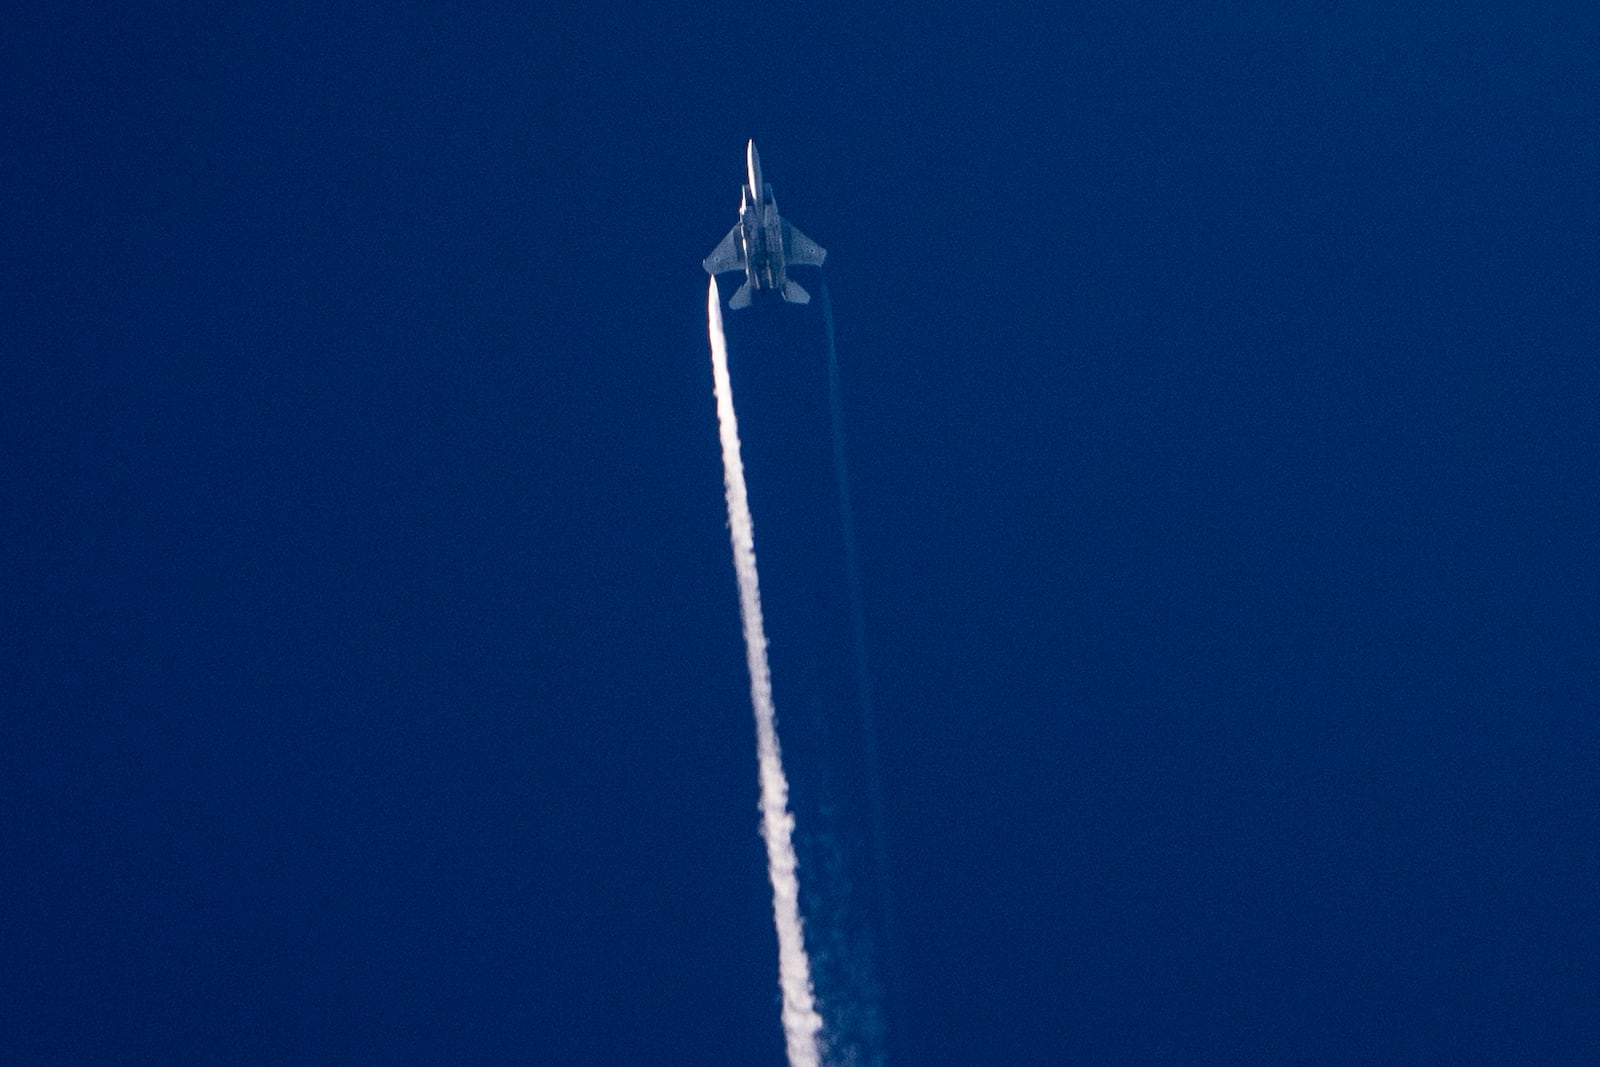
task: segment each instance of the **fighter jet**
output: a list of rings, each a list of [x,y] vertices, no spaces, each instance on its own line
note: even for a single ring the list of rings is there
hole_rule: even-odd
[[[826,251],[780,217],[770,184],[763,183],[759,157],[752,139],[747,146],[747,184],[741,189],[740,221],[703,262],[704,270],[713,275],[744,270],[747,279],[728,302],[731,310],[750,306],[754,291],[763,290],[779,293],[786,302],[806,305],[811,298],[805,289],[787,277],[787,265],[822,266]]]

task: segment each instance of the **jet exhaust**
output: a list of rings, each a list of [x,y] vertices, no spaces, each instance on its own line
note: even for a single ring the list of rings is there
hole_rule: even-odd
[[[713,274],[708,288],[708,328],[724,474],[726,503],[756,727],[762,834],[766,847],[779,952],[779,977],[782,1000],[781,1016],[789,1067],[820,1067],[819,1036],[824,1021],[816,1008],[800,910],[796,855],[793,844],[794,820],[788,809],[788,785],[781,759],[753,541],[753,527],[744,475],[718,288]]]

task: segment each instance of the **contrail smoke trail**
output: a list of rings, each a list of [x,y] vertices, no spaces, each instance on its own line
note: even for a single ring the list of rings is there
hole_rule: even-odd
[[[897,978],[896,912],[890,879],[877,742],[877,727],[871,674],[867,655],[864,600],[860,571],[848,467],[841,381],[836,350],[835,329],[829,287],[824,279],[820,292],[828,352],[828,377],[834,465],[839,496],[845,570],[858,699],[863,731],[862,737],[873,848],[883,927],[883,960],[892,978]],[[900,982],[894,981],[891,988],[899,988]],[[881,1029],[881,1018],[874,1021]]]
[[[863,744],[867,756],[871,814],[878,852],[877,863],[880,880],[887,884],[887,863],[884,855],[881,789],[877,757],[877,734],[872,686],[866,649],[864,599],[861,582],[848,468],[841,385],[836,349],[834,323],[828,287],[825,280],[820,289],[828,349],[828,372],[835,472],[839,495],[844,557],[857,687],[864,728]]]
[[[753,523],[749,509],[730,379],[718,288],[713,276],[708,289],[708,326],[730,531],[757,734],[762,832],[766,846],[779,951],[779,973],[787,1056],[790,1067],[819,1067],[818,1033],[823,1024],[815,1005],[799,907],[796,857],[792,841],[794,821],[788,810],[788,785],[781,761],[753,543]]]

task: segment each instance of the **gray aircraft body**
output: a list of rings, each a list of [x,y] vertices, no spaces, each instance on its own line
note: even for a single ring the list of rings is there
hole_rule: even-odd
[[[794,265],[821,267],[826,251],[780,217],[770,185],[763,182],[758,153],[752,139],[747,146],[747,184],[742,188],[739,222],[703,262],[704,270],[713,275],[737,271],[745,272],[746,280],[729,301],[730,309],[749,307],[755,291],[772,291],[789,303],[806,304],[810,299],[809,293],[787,276],[787,266]]]

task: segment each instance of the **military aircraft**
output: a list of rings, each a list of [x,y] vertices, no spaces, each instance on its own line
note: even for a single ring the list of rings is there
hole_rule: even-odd
[[[747,146],[747,184],[742,188],[739,222],[703,262],[704,270],[713,275],[737,271],[746,272],[746,280],[729,301],[730,310],[749,306],[756,291],[773,291],[790,303],[807,304],[811,298],[804,288],[787,277],[787,266],[794,265],[821,267],[826,255],[824,249],[780,217],[770,184],[763,183],[758,152],[752,139]]]

